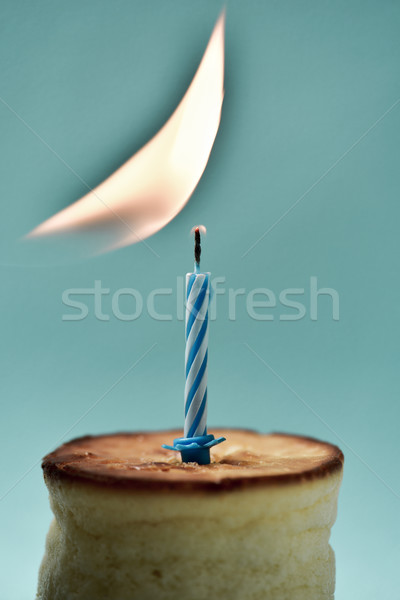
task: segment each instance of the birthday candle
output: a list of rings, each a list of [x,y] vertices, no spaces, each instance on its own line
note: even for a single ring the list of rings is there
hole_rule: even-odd
[[[200,239],[200,229],[195,228],[195,272],[186,275],[186,340],[185,363],[186,374],[185,395],[185,412],[184,437],[190,437],[203,436],[207,434],[207,371],[208,349],[208,312],[210,293],[210,273],[200,273],[200,256],[201,252]]]
[[[173,445],[163,444],[163,448],[180,452],[183,462],[196,462],[203,465],[210,464],[210,448],[224,441],[224,437],[215,438],[213,434],[207,434],[207,371],[208,349],[208,312],[210,297],[210,273],[200,273],[200,256],[201,252],[200,237],[200,227],[195,227],[194,231],[195,235],[195,271],[186,275],[186,318],[185,322],[186,338],[185,361],[186,374],[185,393],[185,410],[184,437],[174,439]]]

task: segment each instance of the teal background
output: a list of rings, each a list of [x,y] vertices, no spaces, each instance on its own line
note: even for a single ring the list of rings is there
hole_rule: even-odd
[[[1,599],[32,600],[51,515],[38,461],[61,441],[83,434],[126,429],[167,428],[182,424],[184,335],[181,320],[155,321],[145,314],[133,322],[95,320],[91,304],[88,318],[79,322],[63,322],[62,292],[67,288],[92,287],[96,279],[113,292],[122,287],[134,287],[145,296],[156,287],[173,287],[174,294],[159,301],[160,311],[173,311],[177,301],[176,277],[192,269],[191,226],[200,222],[209,227],[203,254],[203,268],[226,278],[226,288],[269,288],[277,294],[286,287],[305,288],[306,317],[296,322],[279,321],[279,309],[270,309],[275,321],[255,321],[247,315],[243,298],[238,298],[236,321],[228,320],[228,296],[218,296],[218,318],[210,326],[209,423],[296,432],[336,442],[346,454],[345,475],[332,542],[337,558],[337,599],[398,598],[399,530],[399,412],[398,347],[399,295],[398,271],[400,102],[399,68],[400,54],[400,3],[386,0],[228,2],[226,34],[226,89],[221,126],[205,173],[188,205],[168,226],[147,241],[159,257],[142,244],[88,260],[36,264],[15,251],[15,240],[46,218],[87,192],[84,186],[14,113],[12,109],[92,187],[99,183],[155,133],[175,108],[192,78],[223,3],[210,0],[81,2],[3,0],[0,10],[1,230],[0,234],[2,349],[0,449],[1,453],[0,526]],[[309,277],[317,275],[319,286],[336,288],[340,297],[340,320],[334,322],[329,298],[320,298],[318,321],[309,318]],[[242,259],[243,254],[306,192],[305,197]],[[155,344],[151,350],[123,379],[119,378]],[[111,295],[104,299],[104,311],[110,313]],[[263,365],[247,344],[271,367]]]

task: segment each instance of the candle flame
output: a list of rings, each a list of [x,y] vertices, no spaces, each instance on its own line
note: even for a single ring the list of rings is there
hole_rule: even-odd
[[[195,189],[206,167],[219,126],[223,99],[224,63],[224,38],[225,16],[223,12],[216,24],[198,69],[182,100],[170,118],[154,137],[106,180],[70,206],[59,212],[35,228],[27,237],[35,238],[57,234],[81,233],[90,230],[107,232],[107,244],[102,240],[96,250],[101,252],[118,248],[141,241],[161,229],[181,211]]]

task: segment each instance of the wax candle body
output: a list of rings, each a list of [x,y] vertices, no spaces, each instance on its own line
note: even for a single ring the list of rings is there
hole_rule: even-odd
[[[208,313],[210,293],[210,273],[204,273],[196,272],[187,274],[186,279],[186,341],[185,364],[186,375],[185,394],[185,412],[184,437],[190,437],[203,436],[207,434],[207,380],[208,340]]]

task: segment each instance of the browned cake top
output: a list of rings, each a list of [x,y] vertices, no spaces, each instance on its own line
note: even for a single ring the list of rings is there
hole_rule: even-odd
[[[200,466],[196,463],[181,463],[180,453],[161,448],[163,443],[172,443],[173,438],[183,436],[181,431],[121,433],[77,438],[61,446],[43,459],[42,465],[46,478],[76,480],[99,485],[132,489],[195,490],[224,490],[256,485],[284,484],[326,477],[343,467],[343,455],[338,447],[315,439],[285,434],[261,434],[253,431],[234,429],[213,430],[214,436],[225,436],[228,440],[211,450],[211,465]]]

